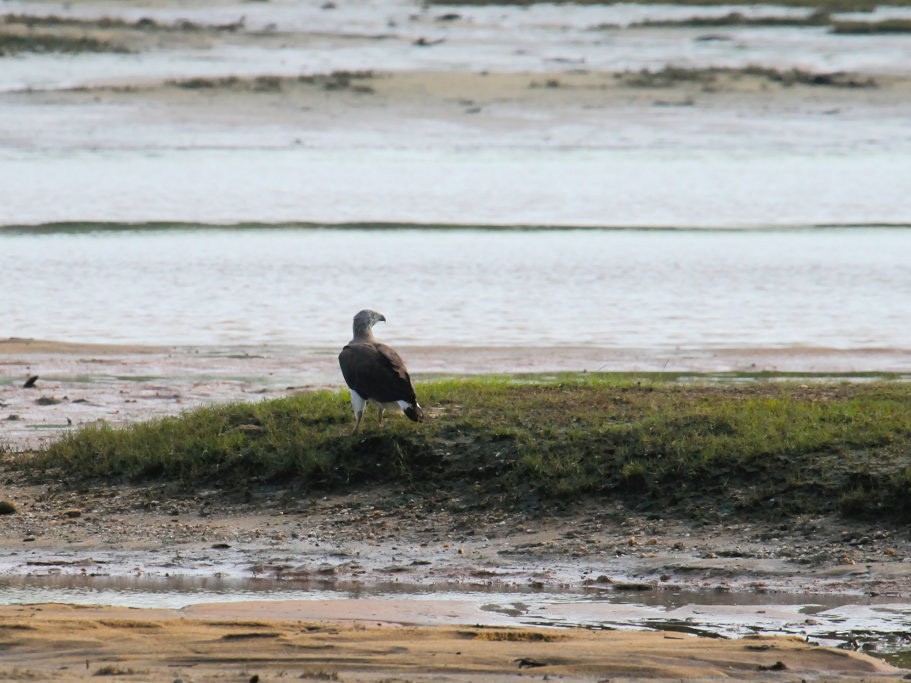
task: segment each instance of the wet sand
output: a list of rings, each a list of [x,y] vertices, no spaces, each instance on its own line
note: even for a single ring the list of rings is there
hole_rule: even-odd
[[[6,680],[82,681],[108,675],[126,681],[179,680],[196,682],[229,680],[264,681],[291,679],[361,681],[500,681],[556,678],[566,681],[723,678],[737,680],[898,680],[903,672],[868,656],[809,645],[798,638],[705,639],[672,632],[593,631],[490,627],[471,625],[429,627],[411,603],[359,601],[201,605],[179,610],[150,610],[52,605],[0,607],[0,645],[4,652],[0,673]],[[454,604],[424,605],[458,622],[465,618]]]

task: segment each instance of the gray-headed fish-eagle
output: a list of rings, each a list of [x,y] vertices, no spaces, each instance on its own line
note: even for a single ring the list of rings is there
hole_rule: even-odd
[[[341,371],[350,390],[355,419],[354,433],[358,432],[367,404],[376,404],[379,412],[378,421],[382,424],[383,414],[386,409],[400,410],[410,419],[417,422],[423,421],[423,411],[417,401],[414,387],[406,366],[397,352],[389,346],[376,340],[372,328],[378,322],[386,320],[383,314],[365,308],[355,315],[353,321],[353,338],[342,350],[338,357]]]

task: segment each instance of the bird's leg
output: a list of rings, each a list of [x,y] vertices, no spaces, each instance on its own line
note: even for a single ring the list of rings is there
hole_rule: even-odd
[[[350,396],[353,410],[356,421],[352,434],[356,434],[357,432],[366,409],[367,402],[358,394],[353,389]]]
[[[356,421],[352,434],[357,434],[362,418],[364,414],[364,409],[359,410],[361,411],[355,413]]]
[[[383,418],[385,409],[381,406],[378,406],[378,426],[382,426],[383,422]]]

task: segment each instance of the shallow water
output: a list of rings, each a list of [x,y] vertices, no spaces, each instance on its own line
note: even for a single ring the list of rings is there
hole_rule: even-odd
[[[647,628],[681,631],[711,637],[739,637],[755,634],[797,635],[834,647],[853,639],[860,643],[873,643],[882,653],[908,648],[902,637],[911,616],[911,605],[890,599],[859,596],[737,593],[710,591],[660,590],[635,594],[613,591],[576,590],[554,591],[504,587],[416,586],[400,583],[344,586],[261,579],[108,577],[70,576],[32,576],[0,579],[0,604],[54,603],[179,609],[192,605],[217,602],[399,600],[458,603],[476,611],[475,620],[479,623],[608,629]],[[445,616],[428,607],[425,614],[428,621],[446,622]]]
[[[902,224],[911,219],[911,172],[906,149],[828,151],[802,150],[667,150],[662,140],[650,151],[602,149],[509,149],[493,152],[481,149],[296,149],[151,149],[0,152],[5,178],[0,187],[0,226],[77,220],[125,222],[172,221],[228,223],[249,222],[375,222],[486,225],[649,227],[737,227]],[[642,135],[653,138],[658,133],[650,126]]]
[[[4,12],[86,17],[152,18],[164,23],[187,19],[207,25],[244,21],[253,38],[224,33],[198,47],[161,47],[134,54],[27,54],[3,57],[0,80],[0,226],[77,220],[222,222],[259,221],[454,223],[458,224],[712,227],[835,224],[909,223],[911,210],[906,188],[911,185],[911,123],[902,103],[875,106],[861,97],[834,104],[823,96],[783,108],[660,102],[675,95],[655,90],[655,102],[639,106],[577,107],[570,92],[564,106],[527,109],[497,102],[476,115],[467,115],[454,93],[445,116],[391,107],[358,119],[356,107],[321,118],[318,104],[290,118],[262,109],[175,111],[167,97],[63,99],[60,89],[112,85],[129,87],[193,77],[323,74],[339,70],[560,73],[577,70],[613,72],[644,69],[758,66],[826,72],[907,73],[911,70],[911,42],[901,35],[835,36],[820,28],[737,29],[615,29],[637,21],[737,12],[782,15],[806,12],[781,8],[636,6],[424,7],[413,1],[345,3],[328,12],[311,2],[221,3],[200,7],[168,2],[126,7],[111,2],[35,3],[6,0]],[[288,39],[261,45],[256,40],[275,33]],[[439,21],[440,15],[458,13],[458,21]]]
[[[911,299],[911,229],[831,229],[787,231],[533,231],[331,230],[292,228],[55,232],[0,232],[0,315],[6,336],[88,342],[170,345],[286,345],[334,349],[349,337],[351,315],[365,306],[382,311],[389,321],[377,333],[394,344],[430,346],[543,346],[578,345],[614,349],[650,349],[657,355],[672,349],[763,348],[907,349]]]

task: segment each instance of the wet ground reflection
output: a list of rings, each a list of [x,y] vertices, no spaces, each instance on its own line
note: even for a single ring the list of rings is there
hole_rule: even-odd
[[[683,632],[705,637],[728,638],[757,634],[795,635],[817,644],[848,649],[860,649],[898,662],[910,655],[911,637],[906,624],[911,623],[911,603],[892,598],[870,596],[665,590],[622,591],[589,589],[560,591],[502,586],[418,585],[399,583],[365,584],[354,582],[196,577],[106,577],[53,575],[49,576],[8,577],[0,580],[0,604],[65,603],[179,609],[200,603],[264,601],[400,600],[469,605],[477,611],[477,623],[599,629],[651,629]]]

